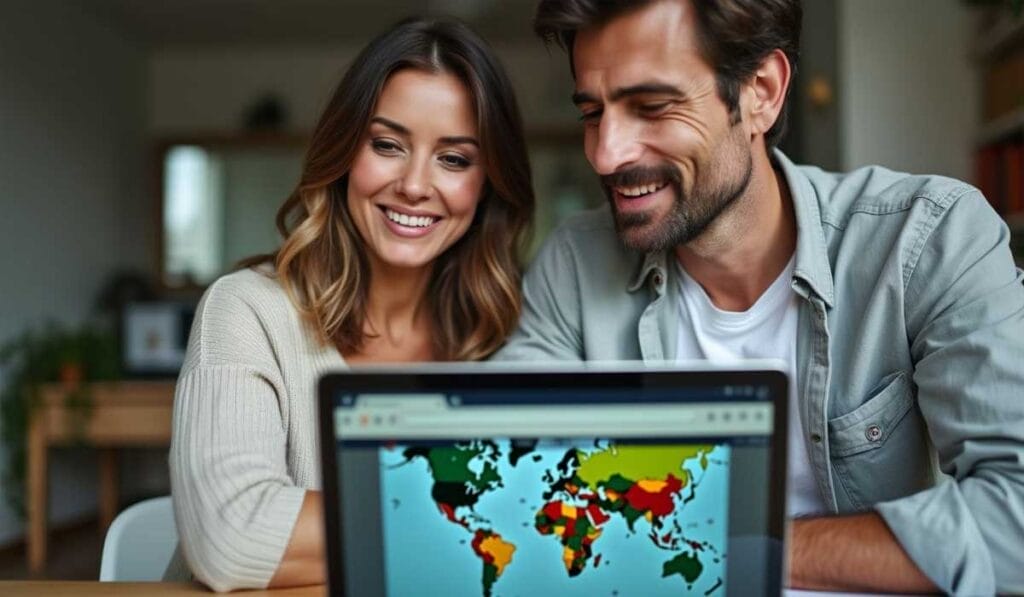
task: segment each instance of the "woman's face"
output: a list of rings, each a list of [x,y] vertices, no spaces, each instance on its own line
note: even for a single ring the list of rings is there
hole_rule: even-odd
[[[408,69],[395,72],[386,82],[350,171],[347,193],[348,207],[356,227],[368,246],[371,257],[390,266],[406,268],[425,268],[464,235],[472,221],[486,179],[481,157],[473,98],[460,80],[449,74]]]

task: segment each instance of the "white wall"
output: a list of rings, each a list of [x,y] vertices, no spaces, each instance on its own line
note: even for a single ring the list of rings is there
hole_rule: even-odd
[[[145,116],[145,61],[136,46],[92,16],[83,13],[79,2],[55,0],[5,0],[0,25],[0,257],[0,343],[27,328],[51,319],[72,324],[86,317],[99,287],[114,269],[126,266],[146,267],[151,263],[146,230],[150,214],[143,176],[146,165],[142,142]],[[55,451],[51,461],[51,521],[58,523],[86,516],[95,511],[95,458],[90,452]],[[0,546],[20,537],[23,526],[14,514],[0,503]]]
[[[960,0],[841,0],[839,7],[839,48],[841,159],[844,169],[870,164],[882,164],[894,169],[920,173],[935,173],[970,180],[972,173],[971,153],[978,120],[979,87],[969,55],[972,39],[972,15]]]

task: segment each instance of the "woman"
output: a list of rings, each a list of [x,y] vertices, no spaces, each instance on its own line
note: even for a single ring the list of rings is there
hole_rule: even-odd
[[[482,359],[497,349],[516,324],[520,303],[517,255],[532,216],[533,196],[521,121],[509,81],[491,50],[465,26],[447,21],[413,20],[402,23],[369,43],[345,74],[316,128],[305,159],[300,185],[278,212],[277,223],[284,240],[277,253],[248,261],[248,268],[223,277],[210,287],[199,307],[176,393],[173,441],[170,456],[173,499],[182,552],[194,576],[216,590],[324,583],[324,562],[315,417],[315,384],[320,374],[352,363]]]

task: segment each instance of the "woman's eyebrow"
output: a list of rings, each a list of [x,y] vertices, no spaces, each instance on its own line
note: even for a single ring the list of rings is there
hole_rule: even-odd
[[[375,116],[371,118],[371,123],[376,123],[384,126],[403,136],[410,137],[412,132],[406,127],[392,120],[379,116]],[[469,136],[447,136],[439,138],[439,142],[446,145],[469,144],[479,147],[479,143],[476,138]]]
[[[446,136],[439,139],[441,144],[451,145],[460,144],[470,144],[479,147],[479,143],[474,137],[468,136]]]
[[[380,124],[395,131],[396,132],[404,136],[410,136],[411,134],[410,130],[406,127],[392,120],[379,116],[375,116],[371,118],[371,123],[375,123]]]

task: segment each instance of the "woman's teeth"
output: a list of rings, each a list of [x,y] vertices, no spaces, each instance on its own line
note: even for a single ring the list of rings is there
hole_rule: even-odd
[[[616,189],[621,195],[628,197],[637,197],[651,193],[661,189],[664,185],[664,183],[652,183],[650,184],[632,187],[620,187]]]
[[[386,216],[391,220],[401,225],[409,227],[426,227],[431,225],[435,222],[437,218],[426,216],[411,216],[399,213],[391,209],[385,209]]]

